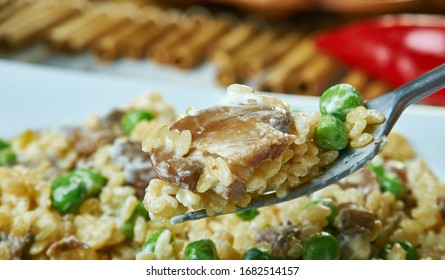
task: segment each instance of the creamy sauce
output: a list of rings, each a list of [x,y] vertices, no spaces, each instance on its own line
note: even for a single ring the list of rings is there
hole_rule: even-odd
[[[253,89],[249,87],[243,85],[235,84],[231,84],[227,89],[227,94],[220,99],[217,103],[218,106],[234,106],[252,104],[261,104],[263,103],[261,95],[255,94]]]

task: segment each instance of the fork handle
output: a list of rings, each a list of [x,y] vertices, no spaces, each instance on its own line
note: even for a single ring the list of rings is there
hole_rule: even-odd
[[[395,124],[397,120],[406,108],[411,105],[442,88],[445,87],[445,64],[443,64],[426,73],[396,89],[372,100],[366,103],[367,108],[372,109],[376,109],[383,113],[386,117],[385,125],[379,126],[376,131],[377,134],[383,135],[387,135]]]
[[[445,86],[445,63],[435,68],[422,75],[398,88],[390,92],[391,93],[395,94],[395,98],[397,102],[401,108],[405,109],[409,106],[417,102],[431,94],[439,90]]]

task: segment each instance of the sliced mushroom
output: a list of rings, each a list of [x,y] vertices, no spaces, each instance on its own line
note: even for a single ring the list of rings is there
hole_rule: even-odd
[[[302,243],[300,239],[301,234],[301,230],[299,227],[291,226],[287,226],[283,227],[275,228],[270,228],[259,231],[256,236],[257,243],[263,242],[267,242],[271,246],[272,250],[272,254],[275,258],[280,259],[297,259],[301,257],[302,249]]]
[[[83,128],[75,127],[70,127],[66,128],[63,128],[62,131],[68,138],[72,144],[75,151],[82,157],[87,157],[94,153],[99,147],[112,143],[116,137],[112,130],[107,129],[99,130],[91,130]]]
[[[157,148],[150,151],[152,161],[155,169],[160,178],[186,189],[194,191],[205,163],[205,156],[219,157],[224,159],[228,163],[230,170],[234,177],[233,183],[225,187],[218,186],[212,191],[228,199],[234,199],[244,196],[246,189],[243,179],[264,161],[277,159],[294,140],[294,136],[288,134],[294,121],[289,111],[283,107],[272,105],[247,105],[245,106],[218,106],[200,111],[196,114],[187,116],[175,123],[171,128],[181,131],[189,130],[193,139],[190,151],[185,157],[177,156],[163,147]]]
[[[25,234],[24,236],[16,237],[11,237],[8,233],[4,232],[0,232],[0,240],[4,241],[7,243],[9,250],[10,255],[12,259],[25,259],[29,257],[29,250],[31,246],[34,242],[34,235],[30,233]]]
[[[111,154],[112,159],[123,167],[126,184],[135,188],[137,196],[142,199],[145,193],[145,189],[148,185],[150,180],[157,177],[157,173],[153,170],[149,155],[142,151],[140,143],[133,142],[127,139],[121,138],[123,139],[117,139],[113,144]]]
[[[350,208],[342,208],[339,212],[339,229],[341,233],[346,235],[367,234],[373,232],[377,218],[373,213],[356,209]]]

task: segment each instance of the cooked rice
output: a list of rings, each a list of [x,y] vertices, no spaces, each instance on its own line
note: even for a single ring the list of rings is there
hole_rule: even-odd
[[[303,243],[314,233],[325,230],[331,210],[322,204],[307,205],[311,200],[329,198],[339,207],[350,204],[376,217],[374,225],[369,232],[348,236],[342,244],[342,259],[361,259],[378,258],[378,253],[388,242],[402,240],[412,243],[421,258],[445,259],[445,224],[443,216],[445,205],[445,184],[439,182],[422,160],[416,159],[406,139],[397,134],[390,135],[387,146],[377,160],[405,175],[405,185],[409,194],[405,200],[397,200],[390,192],[382,192],[376,179],[365,169],[357,172],[340,182],[311,195],[278,205],[259,209],[259,215],[250,221],[245,221],[233,214],[174,225],[157,223],[186,210],[208,207],[211,213],[218,211],[233,211],[236,205],[245,205],[249,203],[250,195],[238,201],[226,201],[208,189],[210,182],[218,181],[225,186],[231,182],[230,171],[222,158],[209,158],[201,187],[202,193],[194,193],[157,179],[152,180],[148,189],[145,202],[150,212],[151,221],[138,217],[135,222],[133,239],[126,238],[119,226],[129,219],[137,201],[134,188],[126,184],[123,167],[112,160],[111,144],[100,147],[87,158],[79,156],[62,130],[25,131],[12,140],[12,148],[18,155],[19,163],[9,167],[0,167],[0,259],[184,259],[184,247],[190,242],[205,238],[214,240],[220,259],[239,259],[245,251],[253,247],[265,249],[273,253],[275,257],[302,258]],[[295,141],[278,159],[265,162],[253,171],[246,179],[250,193],[261,194],[268,188],[276,190],[279,195],[284,195],[287,189],[317,175],[322,167],[334,161],[339,153],[334,151],[321,151],[312,141],[314,127],[319,119],[319,113],[293,113],[294,118],[300,120],[295,127]],[[99,197],[87,199],[76,213],[61,216],[51,205],[51,183],[55,177],[70,170],[76,166],[89,166],[98,171],[108,180]],[[382,122],[381,116],[377,112],[361,108],[351,111],[347,119],[350,137],[360,145],[366,142],[358,139],[367,138],[367,125]],[[258,237],[265,231],[277,229],[291,226],[299,231],[299,240],[288,247],[281,248]],[[180,154],[186,153],[191,142],[186,134],[163,130],[168,136],[170,149]],[[157,241],[154,252],[142,251],[141,247],[148,236],[161,228],[165,229]],[[387,259],[405,259],[406,252],[396,244],[387,254]],[[155,125],[151,123],[144,123],[138,132],[140,141],[146,137],[147,128]],[[340,222],[338,217],[334,223],[333,235],[341,239]],[[162,101],[156,99],[158,108],[170,108]],[[151,104],[138,100],[135,104]],[[165,112],[157,110],[157,115],[162,116]]]
[[[159,192],[163,185],[170,189],[180,187],[161,180],[153,181],[149,184],[145,198],[144,203],[150,214],[151,218],[159,222],[167,222],[172,216],[202,208],[210,215],[220,212],[234,212],[236,206],[245,206],[253,196],[260,195],[267,191],[275,191],[278,197],[284,197],[290,188],[296,187],[302,183],[320,175],[321,168],[333,162],[338,156],[338,151],[324,151],[317,146],[314,141],[314,131],[320,120],[321,116],[319,112],[292,112],[293,128],[292,134],[294,141],[278,159],[265,161],[251,172],[247,168],[243,179],[245,183],[247,192],[240,200],[228,200],[222,197],[215,197],[219,190],[229,186],[235,180],[227,161],[223,157],[206,156],[203,172],[198,181],[197,192],[189,196],[196,196],[193,203],[184,204],[178,201],[176,191],[168,195],[164,192]],[[155,130],[151,126],[143,143],[143,150],[149,152],[156,148],[163,148],[167,151],[175,153],[177,157],[182,157],[190,152],[192,145],[192,137],[190,131],[184,130],[170,129],[167,124]],[[370,144],[373,140],[373,136],[365,131],[386,120],[383,114],[373,109],[368,110],[363,105],[353,109],[347,114],[345,125],[348,131],[351,148],[358,148]],[[259,95],[253,95],[253,91],[245,92],[245,86],[236,91],[233,87],[228,89],[228,98],[237,94],[243,99],[247,99],[249,104],[257,102],[268,104],[278,104],[288,109],[289,106],[276,99]],[[190,113],[196,114],[195,110]],[[172,200],[176,197],[176,201]]]
[[[375,124],[379,124],[385,121],[385,116],[380,112],[374,109],[367,109],[363,106],[358,106],[349,112],[346,117],[346,126],[350,140],[350,146],[353,148],[357,148],[365,146],[372,142],[373,138],[370,133],[365,132],[366,128],[370,126]]]

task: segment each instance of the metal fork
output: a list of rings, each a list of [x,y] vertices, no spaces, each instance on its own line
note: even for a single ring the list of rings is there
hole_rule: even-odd
[[[374,141],[366,146],[361,148],[348,148],[342,151],[336,161],[321,175],[303,184],[289,189],[287,195],[283,197],[277,197],[274,192],[254,197],[248,207],[236,208],[240,211],[272,205],[288,201],[315,192],[336,182],[362,167],[377,155],[385,145],[387,136],[402,113],[407,107],[413,104],[438,90],[445,87],[445,64],[443,64],[398,88],[386,94],[367,102],[365,106],[369,109],[376,109],[385,115],[386,121],[382,124],[377,126],[372,133]],[[204,209],[176,216],[171,218],[170,222],[174,224],[208,217]],[[217,213],[216,215],[230,214],[228,213]]]

